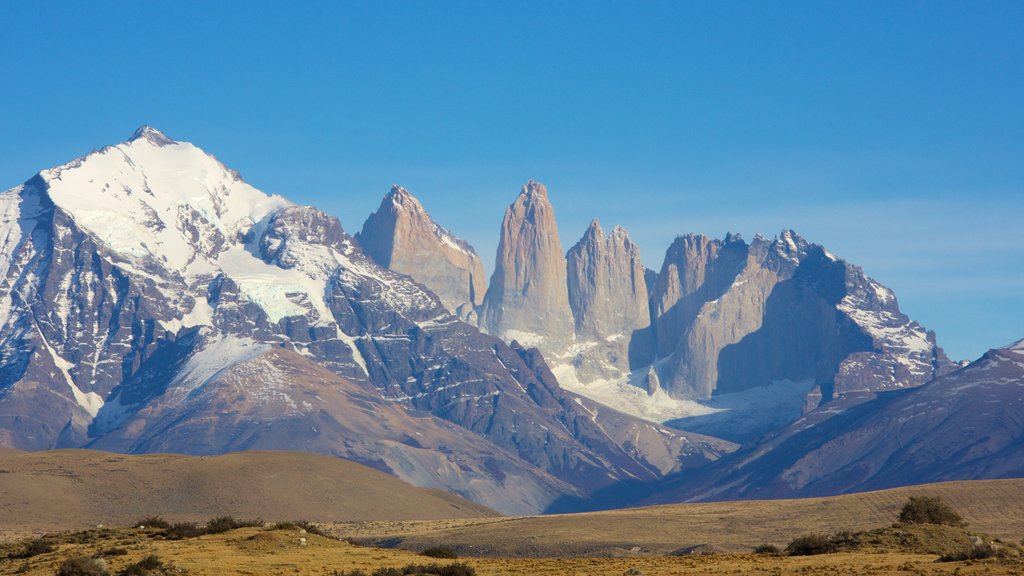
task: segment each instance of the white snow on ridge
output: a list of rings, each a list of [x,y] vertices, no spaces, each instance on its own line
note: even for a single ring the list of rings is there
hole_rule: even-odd
[[[227,335],[220,335],[207,340],[203,348],[193,353],[168,390],[168,394],[173,394],[178,402],[185,400],[191,392],[200,387],[223,370],[250,359],[271,349],[270,345],[257,342],[249,338]]]
[[[159,146],[145,137],[109,147],[63,166],[42,172],[54,203],[73,217],[77,223],[118,254],[131,258],[153,257],[171,270],[183,270],[197,258],[197,243],[202,244],[204,239],[191,238],[186,231],[180,229],[179,208],[186,207],[203,217],[212,227],[230,241],[270,213],[290,203],[278,196],[269,196],[242,181],[215,159],[190,143],[176,143]]]
[[[574,366],[570,363],[550,366],[562,388],[619,411],[651,422],[658,423],[684,417],[712,414],[720,410],[695,401],[683,400],[670,397],[664,390],[658,390],[652,395],[632,382],[643,382],[649,372],[647,368],[635,371],[625,378],[614,380],[597,380],[582,384],[577,378]]]
[[[12,303],[10,291],[10,287],[5,284],[8,272],[13,263],[12,258],[16,248],[21,241],[21,228],[19,220],[21,215],[20,194],[22,187],[17,187],[0,194],[0,327],[5,326],[10,313]]]

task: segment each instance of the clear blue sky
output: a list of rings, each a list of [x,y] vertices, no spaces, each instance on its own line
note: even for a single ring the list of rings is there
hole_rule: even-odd
[[[567,249],[593,217],[629,228],[650,267],[659,269],[664,250],[678,232],[773,234],[791,226],[896,290],[904,311],[938,333],[939,341],[955,358],[970,358],[1024,336],[1024,2],[516,2],[248,2],[1,2],[0,189],[16,185],[40,170],[126,137],[143,122],[211,151],[259,188],[322,207],[354,232],[393,182],[407,186],[439,221],[472,242],[491,263],[504,208],[529,177],[547,183]]]

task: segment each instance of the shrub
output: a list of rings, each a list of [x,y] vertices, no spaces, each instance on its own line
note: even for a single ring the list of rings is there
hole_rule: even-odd
[[[163,529],[171,528],[171,524],[161,517],[162,516],[150,516],[142,519],[135,523],[135,526],[140,527]]]
[[[55,549],[54,548],[51,542],[42,538],[37,538],[26,543],[22,551],[10,554],[8,558],[17,559],[24,559],[51,552]]]
[[[271,529],[276,529],[280,530],[285,529],[303,529],[308,533],[328,538],[332,537],[331,535],[319,527],[312,523],[304,520],[297,520],[295,521],[279,522],[273,525]]]
[[[793,556],[804,556],[831,553],[837,551],[838,547],[832,539],[827,536],[819,534],[808,534],[795,539],[789,544],[785,550],[786,554]]]
[[[768,555],[780,555],[781,551],[778,547],[770,544],[761,544],[754,548],[753,551],[755,554]]]
[[[116,576],[147,576],[155,572],[162,573],[164,566],[163,562],[155,555],[152,554],[135,563],[130,564],[118,572]]]
[[[101,559],[97,559],[85,557],[74,557],[66,560],[61,564],[56,573],[56,576],[109,576],[109,572],[106,567],[106,563]]]
[[[166,529],[162,531],[162,535],[166,538],[172,540],[178,540],[198,537],[206,533],[204,528],[198,526],[194,523],[182,522],[171,525]]]
[[[436,546],[423,550],[420,554],[428,557],[442,559],[455,559],[459,557],[456,551],[450,547],[444,546]]]
[[[911,496],[900,512],[899,521],[908,524],[942,524],[957,527],[967,526],[961,516],[939,497],[935,496]]]
[[[99,557],[103,557],[121,556],[129,554],[127,550],[123,548],[116,548],[111,548],[100,551],[96,556]]]
[[[371,576],[419,576],[423,575],[440,576],[476,576],[475,568],[465,563],[458,562],[446,565],[434,563],[424,565],[420,564],[410,564],[402,568],[393,568],[385,567],[379,568],[373,572]],[[368,576],[361,570],[354,570],[350,572],[336,571],[333,576]]]
[[[230,530],[246,527],[263,526],[263,521],[259,519],[247,520],[237,520],[230,516],[223,516],[209,520],[205,527],[205,534],[216,534],[226,532]]]
[[[958,552],[943,555],[937,560],[940,562],[951,562],[983,559],[997,557],[1005,557],[1009,554],[1003,549],[997,549],[989,545],[977,545]]]

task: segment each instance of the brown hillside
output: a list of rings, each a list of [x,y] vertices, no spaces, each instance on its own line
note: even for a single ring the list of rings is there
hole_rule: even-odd
[[[768,543],[783,547],[795,537],[808,533],[829,533],[842,530],[857,531],[892,525],[909,495],[939,495],[963,515],[971,530],[1015,542],[1024,537],[1024,479],[1010,479],[943,483],[832,497],[767,501],[742,501],[670,505],[579,514],[412,523],[351,523],[338,526],[341,535],[371,540],[416,550],[443,543],[469,555],[526,556],[537,557],[663,553],[705,544],[725,550],[748,551],[759,544]]]
[[[197,521],[224,514],[269,520],[305,519],[310,521],[436,519],[494,516],[494,511],[443,491],[414,487],[385,473],[339,458],[295,452],[242,452],[202,457],[163,454],[151,455],[126,455],[84,450],[64,450],[33,452],[0,449],[0,534],[15,535],[33,532],[74,529],[101,524],[123,527],[147,515],[161,515],[172,521]]]

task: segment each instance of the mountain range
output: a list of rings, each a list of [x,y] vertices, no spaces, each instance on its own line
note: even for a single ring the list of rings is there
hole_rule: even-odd
[[[1020,346],[991,353],[970,366],[948,360],[932,333],[901,313],[894,294],[859,269],[787,229],[774,238],[680,236],[669,246],[658,272],[644,267],[638,247],[621,226],[606,232],[595,219],[572,248],[563,251],[551,200],[544,185],[530,180],[504,213],[493,271],[488,279],[476,250],[433,219],[411,192],[396,185],[353,237],[331,215],[259,191],[205,151],[144,126],[128,140],[42,172],[0,196],[0,445],[26,450],[84,447],[131,453],[168,452],[211,454],[242,450],[296,450],[328,454],[366,464],[419,486],[446,489],[507,514],[611,506],[629,498],[696,499],[833,493],[919,481],[1016,475],[1022,472],[996,461],[1021,449]],[[936,429],[918,407],[949,412],[949,429]],[[890,429],[904,415],[915,440]],[[956,435],[956,422],[972,421],[975,436]],[[970,454],[951,461],[953,448]]]

